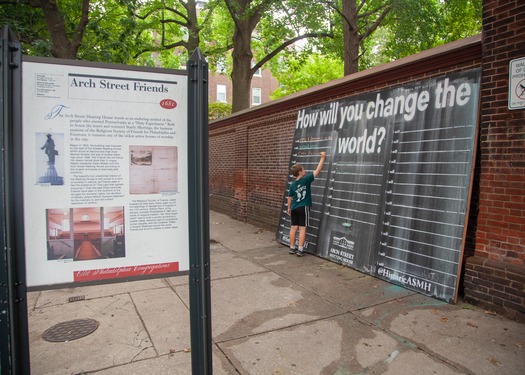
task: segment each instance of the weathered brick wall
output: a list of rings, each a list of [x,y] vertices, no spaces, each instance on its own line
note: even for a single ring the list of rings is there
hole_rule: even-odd
[[[253,223],[276,231],[285,191],[292,144],[298,110],[305,107],[342,98],[443,74],[447,72],[465,70],[480,66],[481,58],[481,45],[479,36],[470,38],[366,71],[355,74],[252,109],[240,112],[210,124],[210,204],[212,208],[236,219]]]
[[[525,320],[525,138],[525,109],[508,110],[509,74],[509,64],[512,59],[525,57],[525,1],[485,0],[483,4],[483,44],[480,131],[478,156],[479,160],[479,197],[474,256],[467,259],[464,280],[465,297],[469,301],[506,314],[518,320]]]
[[[284,193],[286,172],[288,165],[291,149],[291,140],[293,136],[293,126],[294,116],[291,112],[284,115],[277,115],[270,118],[260,118],[227,126],[215,127],[210,132],[210,203],[211,207],[241,221],[248,221],[266,228],[275,228],[278,216],[279,207]]]
[[[212,209],[225,213],[234,218],[273,230],[277,229],[286,182],[297,111],[301,108],[391,86],[482,66],[480,130],[465,250],[466,259],[462,285],[466,300],[501,312],[512,318],[524,320],[525,278],[525,110],[507,110],[509,60],[525,56],[525,3],[520,0],[484,0],[483,43],[480,36],[452,43],[423,53],[346,77],[217,121],[210,125],[210,204]]]

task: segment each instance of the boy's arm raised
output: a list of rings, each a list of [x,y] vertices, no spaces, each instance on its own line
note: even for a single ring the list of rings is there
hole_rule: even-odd
[[[314,177],[317,177],[318,175],[321,171],[323,167],[326,156],[326,152],[321,152],[320,155],[321,155],[320,160],[316,169],[313,173]]]

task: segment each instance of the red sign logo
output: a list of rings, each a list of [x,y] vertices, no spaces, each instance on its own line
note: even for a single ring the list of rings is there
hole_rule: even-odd
[[[164,99],[160,102],[160,106],[165,109],[172,109],[176,107],[177,106],[177,102],[171,99]]]

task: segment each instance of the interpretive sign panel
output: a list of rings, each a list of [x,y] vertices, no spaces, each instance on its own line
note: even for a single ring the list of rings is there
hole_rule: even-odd
[[[290,165],[301,163],[308,172],[316,168],[320,151],[326,151],[327,157],[323,170],[311,186],[313,203],[307,236],[306,251],[418,292],[450,302],[455,301],[462,256],[469,199],[477,127],[480,71],[476,69],[347,98],[299,110]],[[290,221],[287,212],[287,198],[285,193],[277,240],[288,245]],[[294,180],[290,174],[287,187]]]
[[[94,64],[71,65],[63,60],[32,60],[23,62],[23,139],[24,193],[27,281],[29,287],[126,278],[145,278],[187,271],[189,262],[187,168],[187,78],[184,72]]]

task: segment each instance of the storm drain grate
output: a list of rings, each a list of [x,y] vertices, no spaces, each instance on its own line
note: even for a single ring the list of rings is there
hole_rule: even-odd
[[[42,335],[44,340],[52,342],[66,342],[84,337],[94,332],[99,327],[99,322],[92,319],[76,319],[57,324],[46,330]]]
[[[68,298],[69,303],[70,302],[73,302],[85,300],[85,295],[80,295],[76,296],[72,296]]]

